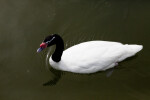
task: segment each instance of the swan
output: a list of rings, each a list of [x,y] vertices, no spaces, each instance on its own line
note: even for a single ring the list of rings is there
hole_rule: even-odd
[[[100,71],[104,71],[111,68],[119,64],[117,63],[120,62],[124,60],[129,57],[133,56],[143,48],[143,46],[134,44],[134,45],[123,44],[118,42],[104,41],[89,41],[78,44],[71,47],[65,50],[64,49],[64,43],[62,37],[57,34],[53,34],[51,35],[46,37],[42,43],[40,44],[40,48],[37,49],[37,52],[39,52],[48,47],[53,46],[51,45],[56,45],[56,48],[54,52],[49,59],[49,62],[51,66],[55,69],[65,71],[69,71],[69,72],[85,74],[94,73]]]

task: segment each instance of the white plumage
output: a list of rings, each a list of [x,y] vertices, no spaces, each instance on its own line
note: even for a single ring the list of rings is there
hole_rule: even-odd
[[[141,50],[142,50],[143,46],[141,45],[130,45],[126,44],[124,45],[120,43],[116,42],[102,41],[87,41],[89,42],[84,42],[76,45],[69,48],[64,51],[61,57],[61,60],[58,62],[53,61],[51,57],[50,56],[49,62],[52,67],[59,70],[72,72],[77,73],[93,73],[99,71],[104,71],[115,66],[116,64],[117,63],[125,59],[134,55]]]

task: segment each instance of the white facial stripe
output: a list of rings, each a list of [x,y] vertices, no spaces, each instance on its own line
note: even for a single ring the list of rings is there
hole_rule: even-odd
[[[46,42],[46,44],[50,43],[53,39],[54,40],[55,37],[54,36],[51,40]]]

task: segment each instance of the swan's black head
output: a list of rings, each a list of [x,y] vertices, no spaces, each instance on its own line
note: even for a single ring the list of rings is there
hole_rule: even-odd
[[[37,52],[39,52],[46,48],[55,44],[57,44],[58,41],[60,36],[56,34],[52,34],[52,35],[47,36],[44,40],[40,45],[40,48],[37,49]]]

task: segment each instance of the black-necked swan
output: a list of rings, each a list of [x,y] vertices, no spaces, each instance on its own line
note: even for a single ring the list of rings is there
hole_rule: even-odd
[[[42,51],[44,48],[49,47],[53,45],[56,45],[56,48],[54,52],[50,58],[49,57],[49,62],[52,67],[58,70],[67,71],[77,73],[93,73],[99,71],[104,71],[108,69],[112,68],[118,64],[118,62],[122,61],[128,57],[134,56],[135,54],[141,50],[142,50],[143,46],[141,45],[133,45],[123,44],[118,42],[102,41],[90,41],[81,43],[64,50],[64,43],[62,38],[57,34],[53,34],[45,38],[43,42],[40,44],[40,48],[36,51],[38,52]]]

